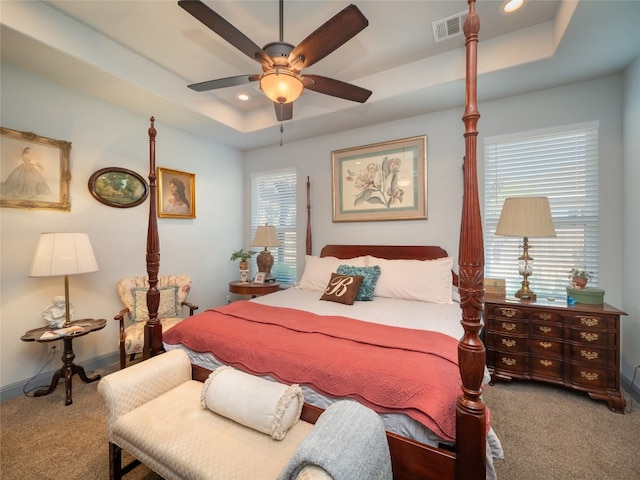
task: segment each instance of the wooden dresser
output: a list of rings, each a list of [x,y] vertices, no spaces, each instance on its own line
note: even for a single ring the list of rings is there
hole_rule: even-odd
[[[502,296],[487,294],[485,298],[485,337],[487,364],[493,380],[500,379],[509,380],[513,378],[538,380],[562,385],[588,393],[591,398],[607,401],[611,411],[624,413],[625,402],[620,390],[620,316],[626,313],[606,304],[600,305],[577,304],[569,307],[564,301],[511,301]]]

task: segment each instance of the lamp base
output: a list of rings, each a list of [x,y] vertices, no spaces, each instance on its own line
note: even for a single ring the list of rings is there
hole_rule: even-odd
[[[525,290],[521,288],[521,289],[516,292],[515,295],[516,297],[522,299],[520,300],[534,301],[537,299],[537,295],[533,292],[527,289]]]
[[[271,274],[271,268],[274,262],[274,258],[265,246],[265,249],[256,257],[256,261],[258,268],[259,272],[265,273],[265,282],[275,282],[276,280]]]

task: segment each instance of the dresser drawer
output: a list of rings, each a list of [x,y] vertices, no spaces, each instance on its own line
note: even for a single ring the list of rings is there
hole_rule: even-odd
[[[550,324],[530,323],[530,335],[531,335],[553,339],[563,339],[563,327],[561,323],[557,324]]]
[[[586,329],[568,329],[569,340],[580,343],[585,346],[597,347],[616,346],[616,334],[612,332],[595,331]]]
[[[496,370],[503,370],[515,373],[522,374],[526,373],[528,370],[528,354],[514,353],[496,351],[493,352],[494,366]]]
[[[564,362],[556,358],[550,358],[533,355],[530,360],[530,370],[533,375],[548,377],[554,379],[558,379],[562,378]]]
[[[525,313],[522,309],[508,306],[487,306],[487,314],[490,315],[510,319],[519,319],[527,317]]]
[[[578,315],[567,318],[567,324],[587,330],[616,330],[616,317],[605,315],[586,315]]]
[[[560,341],[541,338],[530,338],[528,342],[528,348],[530,352],[543,355],[558,356],[562,356],[564,352],[564,344]]]
[[[572,364],[571,369],[571,382],[588,388],[612,388],[617,389],[616,375],[614,371],[604,368],[600,368],[581,365],[576,364]]]
[[[571,361],[583,363],[586,365],[601,366],[616,366],[618,362],[617,357],[617,351],[614,349],[609,349],[593,348],[592,346],[578,345],[571,345],[570,348]]]
[[[492,330],[497,333],[516,334],[527,334],[527,324],[523,321],[516,319],[506,319],[502,318],[488,317],[486,321],[487,325],[486,324],[487,329]]]
[[[527,343],[528,341],[526,337],[520,336],[501,335],[497,333],[495,333],[487,338],[487,346],[492,347],[497,350],[511,352],[526,352],[527,348]]]

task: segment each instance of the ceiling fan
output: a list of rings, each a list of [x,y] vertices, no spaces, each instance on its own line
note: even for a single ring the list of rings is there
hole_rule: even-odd
[[[304,88],[328,95],[352,101],[364,103],[373,92],[348,83],[318,75],[302,75],[301,71],[322,59],[352,38],[368,25],[368,21],[356,5],[351,4],[338,13],[308,36],[295,47],[283,41],[283,0],[280,0],[280,36],[279,41],[268,43],[262,49],[226,20],[199,0],[180,0],[177,4],[194,17],[239,50],[262,65],[263,74],[247,74],[229,77],[188,85],[193,91],[203,91],[241,85],[256,81],[260,81],[260,88],[274,103],[277,118],[280,122],[293,118],[293,102],[302,92]]]

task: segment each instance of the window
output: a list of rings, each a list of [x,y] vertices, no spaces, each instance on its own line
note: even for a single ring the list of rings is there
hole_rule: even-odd
[[[251,175],[251,238],[253,239],[258,226],[267,224],[275,226],[281,247],[269,249],[274,258],[274,263],[271,272],[278,282],[294,284],[297,280],[297,241],[296,220],[297,216],[296,199],[297,176],[295,169],[288,169],[277,171]],[[255,255],[252,259],[252,271],[257,271]]]
[[[486,138],[484,151],[485,167],[485,277],[507,279],[507,294],[511,295],[520,288],[522,277],[518,274],[517,259],[522,253],[522,238],[494,236],[504,200],[509,197],[524,196],[548,196],[557,238],[530,238],[530,256],[534,258],[531,288],[539,297],[566,297],[565,287],[569,285],[569,273],[572,268],[584,269],[594,274],[589,286],[598,286],[599,237],[598,232],[599,200],[598,195],[598,126],[597,121],[549,130]]]

